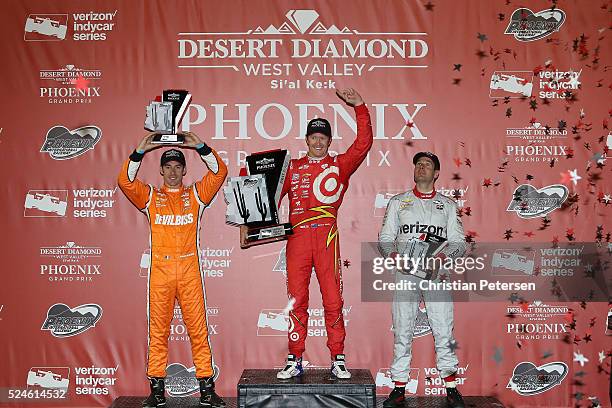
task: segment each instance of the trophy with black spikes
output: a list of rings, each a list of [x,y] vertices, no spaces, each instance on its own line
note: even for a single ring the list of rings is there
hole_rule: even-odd
[[[242,171],[241,176],[230,178],[224,190],[225,200],[227,204],[226,223],[241,227],[242,231],[246,230],[245,241],[240,243],[243,248],[282,240],[292,233],[292,226],[288,223],[279,223],[278,203],[289,165],[290,157],[286,150],[275,150],[252,154],[246,158],[247,167]]]

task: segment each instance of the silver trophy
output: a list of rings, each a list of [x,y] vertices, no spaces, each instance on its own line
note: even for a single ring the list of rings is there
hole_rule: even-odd
[[[150,102],[146,109],[146,115],[144,125],[145,129],[157,133],[153,138],[152,143],[158,143],[179,144],[184,142],[184,137],[177,132],[181,121],[191,101],[191,94],[185,90],[164,90],[161,97],[157,96],[157,100]]]

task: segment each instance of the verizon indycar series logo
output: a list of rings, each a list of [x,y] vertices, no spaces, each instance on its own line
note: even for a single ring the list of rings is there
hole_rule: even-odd
[[[513,35],[515,39],[522,42],[526,42],[538,40],[558,31],[565,21],[566,14],[563,10],[556,8],[547,9],[536,13],[527,8],[521,8],[514,11],[504,34]]]
[[[33,367],[28,371],[27,378],[27,387],[39,387],[47,389],[59,389],[67,391],[69,386],[69,382],[70,368],[66,367]]]
[[[494,71],[490,81],[490,98],[499,98],[508,97],[512,98],[527,97],[531,97],[533,86],[533,79],[534,73],[531,71]]]
[[[568,371],[568,366],[563,362],[553,362],[542,365],[538,367],[531,362],[521,362],[515,366],[511,379],[506,387],[522,396],[527,396],[536,395],[547,391],[560,384],[567,375]]]
[[[510,276],[533,275],[535,262],[535,251],[531,250],[510,250],[500,249],[495,251],[492,257],[491,270],[492,274],[498,276]]]
[[[117,9],[113,12],[104,12],[102,13],[90,11],[86,13],[60,14],[41,14],[37,13],[28,15],[25,22],[24,35],[24,41],[60,41],[65,40],[70,26],[72,29],[72,39],[76,41],[103,41],[107,39],[107,33],[112,32],[116,24],[114,21],[117,13]],[[75,21],[70,25],[69,21],[70,17]]]
[[[24,40],[29,41],[57,41],[64,40],[66,36],[68,25],[68,14],[31,14],[26,18]]]
[[[508,212],[516,212],[519,217],[527,219],[540,217],[544,217],[556,209],[560,208],[569,196],[569,190],[565,185],[557,184],[548,186],[538,189],[528,184],[524,184],[517,187],[513,193],[513,197],[507,208]]]
[[[167,366],[166,373],[167,373],[165,387],[169,395],[175,397],[186,397],[199,391],[199,383],[196,377],[196,371],[195,367],[188,368],[180,363],[173,363]],[[214,371],[213,380],[216,381],[220,374],[219,367],[215,364],[212,371]]]
[[[257,326],[257,336],[286,336],[286,332],[293,331],[293,323],[287,314],[283,313],[283,310],[277,309],[264,309],[259,314]]]
[[[48,309],[47,316],[40,330],[49,330],[54,337],[64,338],[77,335],[82,333],[95,326],[102,316],[102,308],[96,304],[89,304],[81,305],[71,309],[65,304],[58,303],[52,306]]]
[[[81,127],[76,129],[70,130],[63,126],[55,126],[49,129],[45,137],[45,141],[42,146],[40,152],[47,153],[55,160],[65,160],[80,156],[90,150],[98,143],[102,136],[102,132],[100,128],[91,125]]]
[[[117,187],[110,189],[91,188],[70,189],[73,208],[71,212],[74,218],[104,218],[108,216],[114,206],[115,201],[114,196],[117,191]],[[24,217],[62,217],[66,216],[69,198],[69,190],[29,190],[26,195],[24,207]]]
[[[26,195],[24,207],[24,217],[64,217],[66,214],[68,198],[68,190],[29,190]]]

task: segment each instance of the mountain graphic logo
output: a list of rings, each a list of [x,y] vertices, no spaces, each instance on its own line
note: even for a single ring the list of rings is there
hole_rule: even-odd
[[[53,336],[61,338],[74,336],[82,333],[95,326],[102,316],[102,308],[96,304],[86,304],[71,308],[62,303],[56,303],[48,309],[47,316],[40,330],[49,330]]]
[[[271,24],[266,28],[259,26],[248,33],[263,35],[294,35],[298,33],[314,35],[329,35],[354,34],[354,32],[347,27],[341,29],[334,25],[327,27],[320,22],[315,23],[319,17],[319,13],[315,10],[298,10],[292,9],[287,12],[285,16],[287,20],[277,27]]]
[[[169,395],[175,397],[185,397],[193,394],[199,391],[199,383],[196,377],[196,371],[195,367],[188,368],[180,363],[173,363],[167,366],[166,373],[167,373],[165,387]],[[213,382],[218,379],[220,372],[219,367],[213,364]]]
[[[566,15],[564,11],[558,8],[552,9],[548,9],[535,13],[527,8],[520,8],[515,10],[505,31],[504,34],[513,35],[516,40],[524,42],[534,41],[545,37],[559,30],[565,21]]]
[[[48,130],[42,147],[40,152],[49,154],[54,160],[65,160],[77,157],[85,153],[89,150],[94,148],[101,138],[103,132],[96,126],[91,125],[81,127],[76,129],[70,130],[63,126],[54,126]]]
[[[544,217],[556,209],[560,208],[563,203],[568,199],[569,191],[566,186],[559,184],[551,185],[538,189],[528,184],[524,184],[517,187],[513,193],[513,197],[508,206],[506,211],[516,212],[519,217],[527,219],[540,217]]]
[[[568,367],[566,363],[562,362],[553,362],[542,365],[538,367],[531,362],[521,362],[514,368],[512,376],[506,388],[510,389],[523,396],[529,396],[539,394],[549,390],[554,387],[560,384],[567,375],[568,371]]]

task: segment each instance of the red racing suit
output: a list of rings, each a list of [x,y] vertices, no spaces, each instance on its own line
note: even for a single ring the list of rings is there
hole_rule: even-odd
[[[148,278],[148,340],[147,377],[166,377],[166,372],[170,326],[174,312],[175,298],[178,299],[183,319],[188,331],[197,378],[213,376],[213,362],[206,319],[206,300],[199,248],[201,215],[222,185],[227,175],[227,167],[214,150],[205,145],[197,150],[209,170],[203,178],[192,185],[174,189],[164,187],[158,188],[145,184],[136,178],[143,155],[134,152],[124,164],[118,179],[119,186],[130,201],[149,218],[150,228],[151,260]]]
[[[328,339],[327,344],[333,358],[338,354],[343,354],[345,334],[343,311],[341,264],[337,223],[337,213],[349,184],[349,179],[364,160],[373,143],[373,137],[369,112],[365,104],[355,107],[357,127],[357,138],[344,154],[317,159],[306,156],[299,159],[291,160],[281,195],[289,194],[290,213],[289,220],[293,227],[293,235],[289,236],[286,249],[287,281],[288,297],[295,300],[290,316],[290,320],[288,348],[290,353],[300,358],[305,349],[305,340],[307,335],[308,315],[309,286],[313,265],[318,280],[322,297]]]

